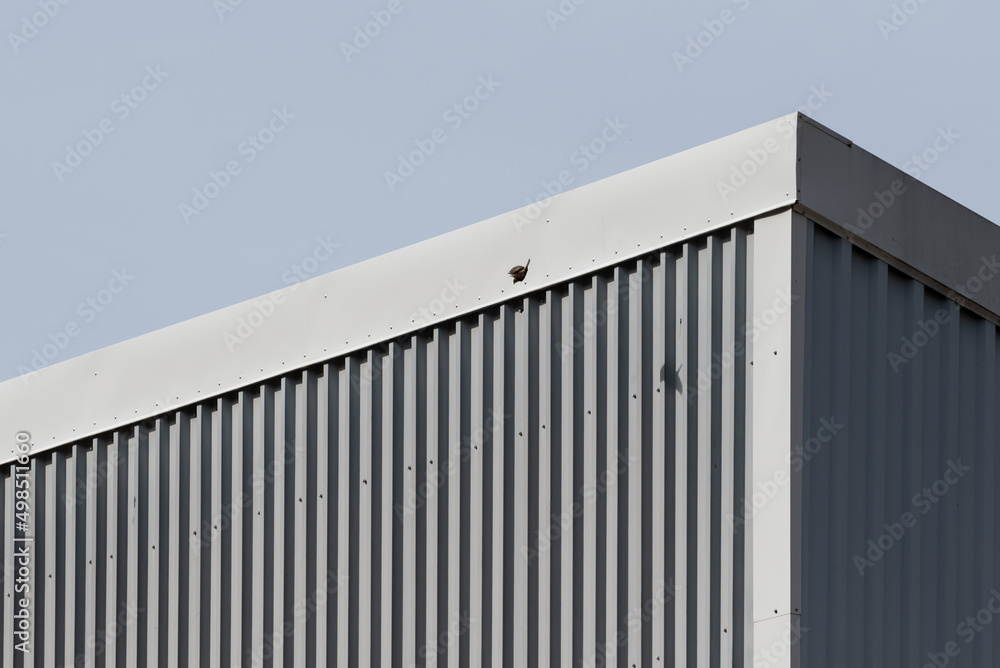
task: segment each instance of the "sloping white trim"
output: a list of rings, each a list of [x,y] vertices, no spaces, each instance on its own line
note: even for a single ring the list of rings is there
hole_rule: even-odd
[[[798,115],[792,114],[520,209],[257,298],[93,352],[0,384],[0,435],[0,464],[14,460],[14,434],[29,432],[35,453],[160,414],[169,408],[191,403],[412,332],[429,324],[469,313],[675,243],[794,203]],[[526,281],[513,286],[507,270],[532,259]]]

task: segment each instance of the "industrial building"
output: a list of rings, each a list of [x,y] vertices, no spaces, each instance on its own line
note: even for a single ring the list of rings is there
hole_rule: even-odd
[[[0,500],[3,603],[0,666],[772,666],[1000,666],[1000,588],[998,471],[1000,228],[808,118],[794,114],[453,232],[0,384]],[[523,282],[507,272],[531,259]]]

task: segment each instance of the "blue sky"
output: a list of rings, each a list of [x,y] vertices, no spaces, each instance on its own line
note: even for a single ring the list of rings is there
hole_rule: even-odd
[[[1000,48],[994,36],[1000,5],[931,1],[834,3],[726,0],[680,6],[664,3],[575,0],[481,4],[397,0],[336,4],[303,1],[203,0],[162,3],[7,0],[0,9],[0,119],[0,300],[0,381],[38,363],[49,365],[523,206],[566,169],[579,186],[800,109],[991,220],[1000,221],[1000,203],[992,186],[1000,147],[996,118]],[[932,164],[912,162],[945,136]]]

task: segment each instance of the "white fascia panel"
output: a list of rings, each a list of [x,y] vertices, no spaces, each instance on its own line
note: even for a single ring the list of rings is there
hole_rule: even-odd
[[[144,419],[171,409],[395,338],[444,319],[467,314],[698,235],[793,204],[795,199],[797,114],[792,114],[508,213],[239,304],[102,349],[0,384],[1,464],[14,459],[14,436],[19,432],[29,432],[34,453]],[[507,270],[531,258],[528,280],[513,286]]]

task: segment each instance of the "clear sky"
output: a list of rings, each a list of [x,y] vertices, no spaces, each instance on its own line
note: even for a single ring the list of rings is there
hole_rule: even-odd
[[[811,116],[993,221],[1000,221],[996,182],[1000,135],[997,126],[1000,4],[937,0],[812,2],[785,0],[717,0],[701,3],[564,0],[475,3],[383,0],[349,3],[247,0],[144,2],[64,0],[6,0],[0,8],[0,301],[0,381],[36,364],[58,362],[273,290],[305,276],[315,276],[522,206],[563,170],[571,170],[574,188],[806,107]],[[934,164],[910,163],[943,136]],[[600,154],[580,150],[603,135],[613,138]]]

